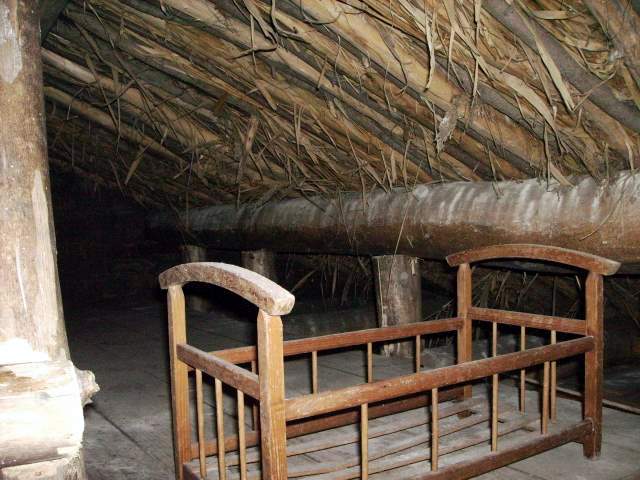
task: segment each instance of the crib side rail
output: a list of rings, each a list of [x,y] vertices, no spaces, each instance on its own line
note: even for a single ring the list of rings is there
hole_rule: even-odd
[[[359,346],[370,343],[391,341],[423,335],[453,332],[459,329],[463,323],[460,318],[448,318],[380,328],[375,328],[286,341],[284,343],[283,353],[285,357],[336,349]],[[236,364],[251,362],[257,360],[257,350],[255,346],[247,346],[209,352],[217,357]]]
[[[219,380],[228,385],[249,395],[258,401],[260,398],[260,390],[259,377],[254,373],[199,349],[187,344],[179,344],[177,347],[177,355],[178,359],[187,364],[190,368],[204,372],[210,376]]]
[[[286,403],[286,415],[287,421],[324,414],[369,403],[374,403],[447,386],[469,382],[497,374],[518,370],[577,355],[592,351],[595,345],[594,337],[587,336],[554,344],[455,365],[350,387],[288,399]]]

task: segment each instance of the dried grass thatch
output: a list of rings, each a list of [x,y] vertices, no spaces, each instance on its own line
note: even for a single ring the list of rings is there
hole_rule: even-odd
[[[569,185],[571,174],[586,173],[603,180],[616,171],[635,168],[640,150],[640,101],[639,14],[627,0],[230,0],[72,0],[49,35],[43,48],[50,152],[53,164],[126,192],[148,206],[170,205],[177,209],[220,202],[265,201],[291,196],[328,195],[347,190],[363,192],[425,182],[552,178]]]

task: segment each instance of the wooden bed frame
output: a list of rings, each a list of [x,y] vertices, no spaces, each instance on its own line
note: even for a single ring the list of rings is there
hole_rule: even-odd
[[[453,254],[446,259],[450,265],[457,267],[457,317],[283,342],[281,316],[290,313],[295,297],[275,283],[249,270],[220,263],[191,263],[177,266],[159,275],[161,287],[168,290],[169,341],[176,478],[262,479],[283,480],[291,476],[329,479],[367,478],[384,470],[385,478],[469,478],[572,441],[583,443],[584,455],[590,458],[597,456],[602,445],[603,276],[618,271],[618,262],[575,251],[538,245],[499,245]],[[584,320],[483,308],[472,306],[472,263],[497,259],[523,259],[550,262],[587,271],[585,289],[586,317]],[[228,289],[258,306],[257,346],[234,348],[208,353],[187,344],[183,287],[188,282],[205,282]],[[375,441],[378,430],[393,431],[381,425],[369,434],[369,420],[429,406],[428,419],[421,423],[430,425],[429,439],[423,442],[425,455],[410,457],[425,462],[416,473],[416,463],[395,455],[370,463],[369,443]],[[442,420],[457,413],[458,424],[473,423],[463,416],[474,413],[471,382],[490,378],[490,392],[486,397],[487,437],[474,443],[487,443],[486,452],[445,466],[438,459],[454,447],[440,451],[440,438],[448,433],[439,430]],[[505,441],[506,446],[499,448],[498,441],[506,427],[501,419],[498,406],[500,374],[519,372],[519,411],[513,415],[525,415],[525,369],[543,364],[540,413],[537,415],[535,433],[528,423],[518,423],[514,429],[529,427],[524,442]],[[367,366],[366,384],[318,392],[318,352],[349,347],[366,348]],[[584,354],[584,401],[582,419],[562,425],[557,421],[556,360]],[[351,456],[344,469],[325,467],[316,470],[295,466],[296,452],[310,451],[300,440],[313,433],[336,428],[336,445],[348,437]],[[415,373],[382,380],[373,380],[373,343],[415,338],[416,345]],[[457,364],[431,370],[420,370],[420,349],[422,336],[454,331],[457,339]],[[311,359],[312,393],[285,399],[284,357],[309,355]],[[214,378],[217,440],[205,440],[202,373]],[[472,358],[472,320],[490,323],[492,325],[492,357],[475,360]],[[237,434],[224,437],[223,384],[237,391]],[[516,325],[520,327],[520,351],[497,355],[498,324]],[[526,328],[550,331],[549,345],[526,349]],[[196,429],[193,428],[189,411],[189,372],[195,376]],[[245,402],[255,399],[253,430],[245,427]],[[415,464],[413,470],[393,472],[394,466]],[[344,433],[345,425],[360,424],[358,430]],[[570,339],[557,341],[556,332]],[[462,427],[455,426],[442,429],[454,431]],[[250,365],[251,370],[238,365]]]

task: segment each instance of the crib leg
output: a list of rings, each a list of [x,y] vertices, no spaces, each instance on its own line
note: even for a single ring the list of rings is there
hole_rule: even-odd
[[[463,323],[462,327],[457,331],[457,363],[461,364],[472,360],[472,320],[469,314],[469,309],[471,305],[472,278],[470,265],[465,263],[459,266],[457,277],[457,315],[462,319]],[[472,397],[472,389],[471,385],[467,385],[463,387],[464,389],[463,398],[467,399]]]
[[[272,480],[287,480],[286,434],[284,391],[283,333],[281,317],[272,316],[261,310],[258,315],[258,361],[260,388],[260,420],[262,467],[262,478]]]
[[[603,276],[590,272],[587,277],[585,293],[586,299],[586,319],[587,335],[593,336],[595,341],[594,349],[585,354],[585,372],[584,417],[593,420],[593,431],[585,439],[583,445],[584,455],[589,458],[594,458],[600,455],[602,438],[602,394],[603,370]]]

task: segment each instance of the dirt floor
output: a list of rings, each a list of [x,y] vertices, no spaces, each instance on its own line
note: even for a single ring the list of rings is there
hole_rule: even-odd
[[[85,456],[89,476],[92,480],[111,479],[157,480],[174,478],[172,448],[165,306],[161,301],[127,305],[103,305],[67,314],[68,332],[74,361],[79,368],[93,370],[102,390],[86,410]],[[485,479],[521,480],[525,479],[630,480],[640,475],[640,416],[604,409],[604,442],[602,457],[592,462],[584,459],[580,445],[570,444],[525,460],[481,477]],[[189,340],[193,345],[210,350],[252,343],[255,326],[251,311],[244,321],[237,312],[217,310],[207,315],[193,314],[188,317]],[[327,353],[319,356],[319,389],[350,385],[360,382],[364,373],[362,352]],[[362,327],[373,312],[360,310],[325,314],[293,315],[284,319],[285,333],[288,338],[301,336],[315,322],[319,327],[317,334],[348,324]],[[309,365],[306,359],[287,362],[286,373],[287,396],[308,393],[310,386]],[[613,389],[640,392],[640,379],[636,367],[612,370],[606,377]],[[412,361],[375,355],[375,379],[410,372]],[[579,415],[579,403],[563,399],[561,406]],[[211,416],[213,401],[209,395],[206,408]],[[502,395],[514,395],[515,390],[505,388]],[[226,413],[226,425],[233,425],[233,418]],[[230,411],[225,400],[225,413]]]

